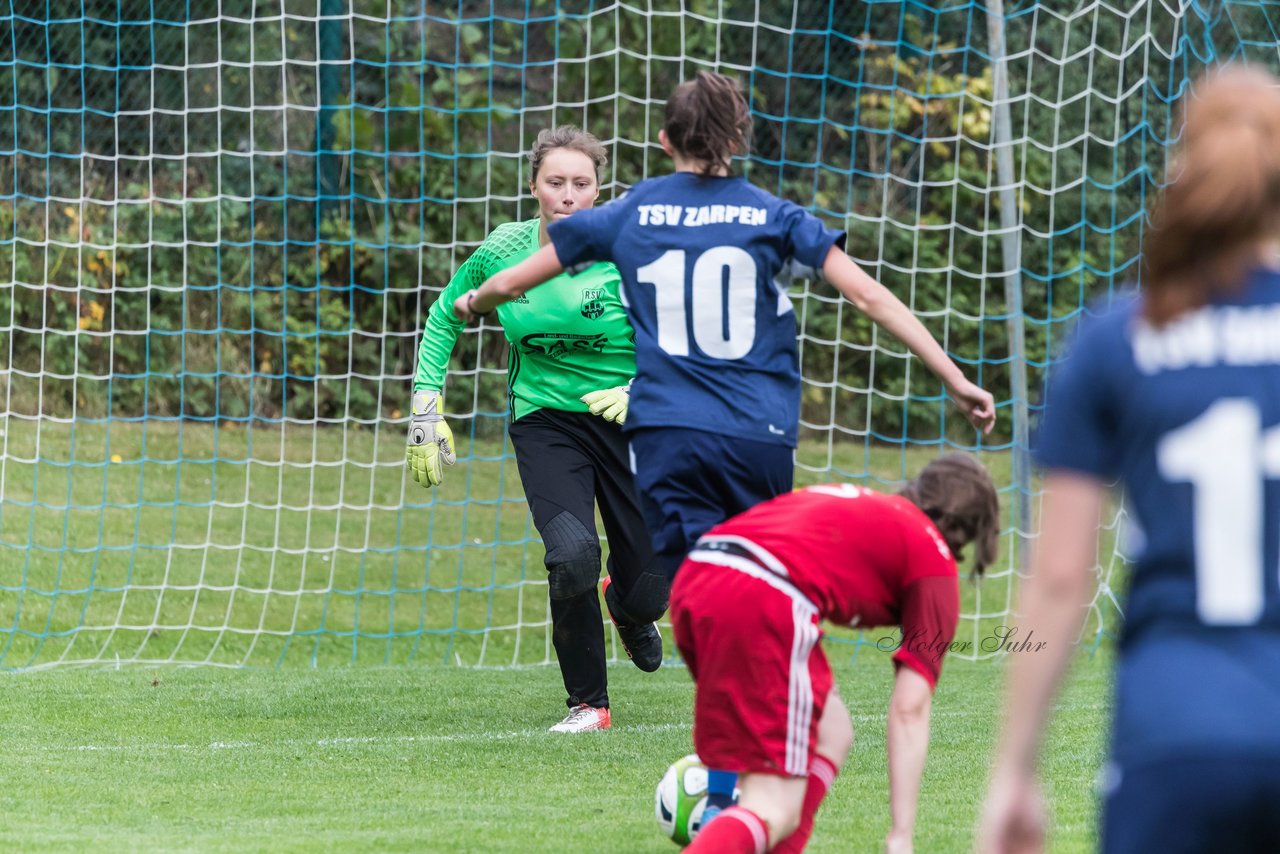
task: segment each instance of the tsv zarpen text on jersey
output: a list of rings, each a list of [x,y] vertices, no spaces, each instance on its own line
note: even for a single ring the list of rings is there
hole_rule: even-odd
[[[688,227],[730,223],[755,226],[765,225],[767,221],[767,210],[762,207],[727,205],[688,206],[664,204],[637,205],[640,226],[673,226],[678,225]]]

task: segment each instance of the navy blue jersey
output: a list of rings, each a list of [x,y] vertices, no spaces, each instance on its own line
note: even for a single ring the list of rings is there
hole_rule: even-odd
[[[738,177],[705,177],[686,172],[642,181],[621,198],[603,206],[581,211],[547,228],[559,260],[569,270],[600,261],[611,260],[622,275],[624,301],[636,333],[636,379],[632,387],[626,428],[683,427],[795,447],[798,433],[800,387],[795,315],[786,291],[791,276],[813,276],[834,244],[843,246],[844,233],[829,228],[799,206],[779,199]]]
[[[1142,317],[1140,300],[1132,300],[1083,325],[1066,359],[1052,372],[1035,449],[1036,459],[1044,468],[1080,472],[1120,483],[1140,533],[1126,613],[1117,686],[1115,754],[1119,763],[1194,754],[1280,752],[1280,599],[1280,273],[1258,271],[1240,291],[1156,329]]]

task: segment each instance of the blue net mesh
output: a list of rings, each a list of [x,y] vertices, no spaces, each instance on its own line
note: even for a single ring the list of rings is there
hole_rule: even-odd
[[[169,661],[218,664],[393,662],[536,663],[551,660],[542,556],[505,438],[505,342],[494,328],[468,331],[455,351],[446,397],[462,460],[428,493],[404,477],[404,433],[416,348],[426,310],[461,262],[497,224],[535,215],[524,157],[539,129],[572,121],[604,139],[610,154],[603,199],[670,165],[655,141],[666,94],[700,68],[735,74],[749,86],[755,147],[740,166],[753,181],[849,230],[849,253],[910,305],[970,375],[997,393],[1002,425],[982,442],[945,402],[941,386],[824,285],[796,289],[805,381],[798,479],[895,483],[942,447],[979,448],[1002,481],[1010,509],[1005,566],[966,594],[964,636],[975,642],[1005,617],[1031,485],[1014,465],[1041,376],[1073,318],[1135,277],[1147,202],[1163,180],[1167,145],[1179,135],[1170,105],[1204,66],[1240,58],[1276,65],[1280,1],[1006,3],[999,19],[983,3],[880,0],[841,3],[656,0],[641,7],[593,2],[404,4],[350,0],[46,0],[0,0],[0,668],[101,661]],[[1115,548],[1103,556],[1092,637],[1113,628]],[[995,99],[998,69],[1007,71],[1008,99]],[[1009,280],[1019,287],[1020,310],[1005,300]],[[1013,168],[1011,185],[998,179],[1000,156]]]

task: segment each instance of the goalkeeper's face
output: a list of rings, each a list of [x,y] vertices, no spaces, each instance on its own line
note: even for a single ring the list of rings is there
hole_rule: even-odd
[[[547,153],[530,187],[531,192],[539,201],[541,219],[544,226],[578,210],[591,207],[599,194],[599,186],[593,161],[589,156],[577,150],[558,148]]]

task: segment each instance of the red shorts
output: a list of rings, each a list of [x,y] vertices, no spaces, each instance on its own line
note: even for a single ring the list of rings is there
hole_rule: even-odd
[[[819,722],[833,683],[832,671],[821,648],[818,609],[784,579],[743,558],[724,556],[715,563],[687,560],[677,574],[671,597],[671,615],[676,643],[695,681],[694,744],[697,754],[708,767],[726,771],[806,776],[815,746]]]

